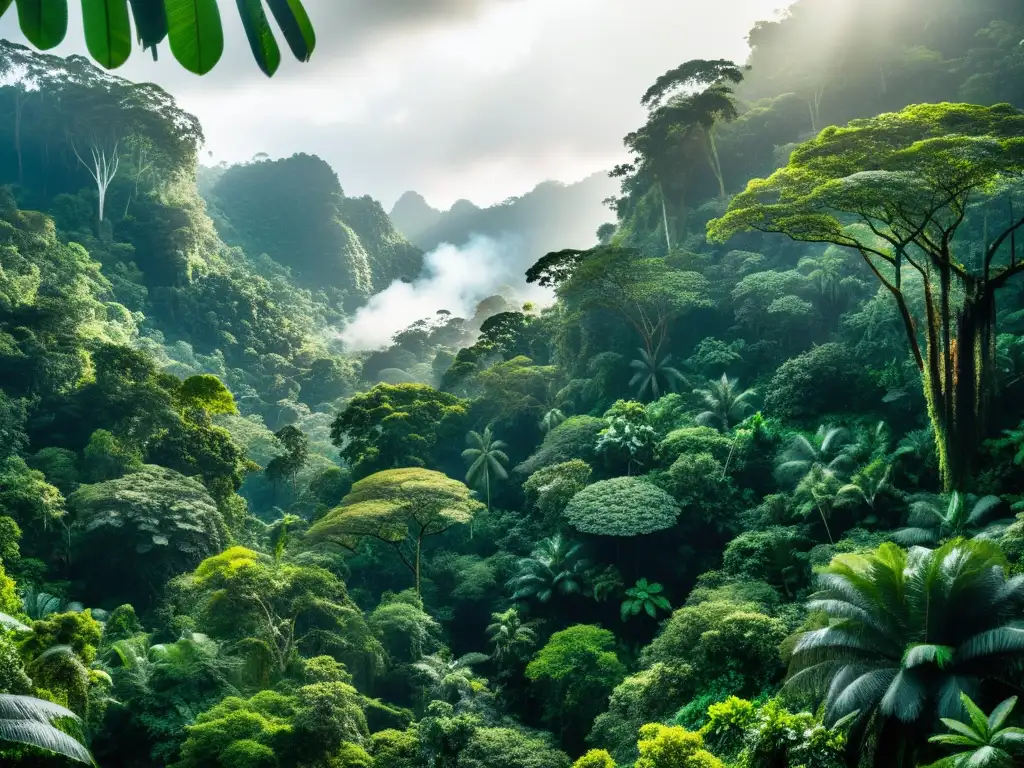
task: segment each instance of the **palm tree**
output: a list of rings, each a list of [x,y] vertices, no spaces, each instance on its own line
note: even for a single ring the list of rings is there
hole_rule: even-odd
[[[479,682],[471,667],[487,661],[490,657],[480,653],[468,653],[454,660],[440,654],[432,654],[424,657],[412,666],[427,678],[429,688],[433,697],[447,700],[453,698],[452,693],[461,696],[472,692],[474,682]]]
[[[529,557],[520,560],[517,575],[506,584],[513,591],[512,600],[536,599],[539,603],[548,603],[556,595],[564,596],[581,593],[586,562],[581,559],[581,545],[576,544],[556,533],[553,537],[542,540]]]
[[[699,425],[713,427],[723,432],[728,432],[736,424],[742,421],[754,408],[750,401],[756,396],[756,390],[750,389],[740,392],[739,380],[731,379],[724,373],[720,380],[710,380],[706,388],[694,390],[694,394],[701,397],[708,409],[697,416],[695,420]]]
[[[857,473],[850,482],[842,486],[837,493],[837,499],[840,504],[850,502],[863,503],[874,512],[880,499],[894,489],[891,479],[891,466],[875,463]]]
[[[466,478],[466,483],[471,486],[478,486],[482,479],[486,488],[487,506],[489,512],[491,507],[491,480],[492,474],[500,479],[507,479],[508,475],[505,467],[509,462],[509,457],[501,450],[508,446],[500,440],[494,440],[489,426],[484,429],[483,435],[471,430],[467,436],[467,443],[474,447],[466,449],[462,454],[463,458],[471,462]]]
[[[993,512],[1000,511],[1005,516],[1010,510],[998,496],[989,495],[976,500],[969,510],[965,496],[955,491],[947,496],[924,494],[914,497],[910,507],[908,526],[893,533],[893,539],[903,545],[934,545],[945,539],[958,537],[979,539],[995,539],[1005,531],[1011,520],[985,521]]]
[[[37,748],[58,754],[71,760],[91,765],[93,761],[90,753],[80,741],[54,725],[55,721],[68,721],[78,725],[82,722],[77,715],[60,705],[30,696],[0,694],[0,742],[9,742]]]
[[[835,544],[828,521],[841,489],[840,481],[834,472],[827,467],[820,464],[813,464],[807,473],[802,477],[794,490],[794,496],[798,504],[797,510],[806,518],[817,511],[822,521],[830,543]]]
[[[914,764],[915,751],[935,717],[955,717],[961,713],[961,692],[976,696],[983,683],[987,689],[1013,684],[1015,671],[1024,659],[1024,623],[1018,619],[1024,606],[1024,576],[1006,578],[1007,560],[994,542],[956,540],[934,551],[915,547],[908,552],[889,542],[868,554],[840,554],[818,576],[819,591],[808,600],[808,611],[826,616],[825,626],[800,633],[794,639],[787,688],[823,695],[826,724],[858,711],[856,731],[861,740],[869,738],[868,729],[876,728],[876,764],[900,768]]]
[[[928,740],[932,743],[960,747],[959,752],[933,764],[928,768],[1013,768],[1017,763],[1013,755],[1019,754],[1024,746],[1024,729],[1004,726],[1017,701],[1016,696],[1004,700],[987,717],[967,694],[961,694],[961,701],[968,716],[967,720],[948,718],[941,720],[952,733],[935,735]]]
[[[796,485],[817,465],[837,475],[851,469],[854,462],[849,453],[851,438],[849,432],[845,429],[821,425],[811,440],[802,434],[794,436],[787,447],[779,454],[776,469],[777,478],[785,484]]]
[[[630,367],[636,371],[629,383],[629,387],[637,387],[637,398],[642,401],[649,391],[653,400],[659,399],[664,392],[661,385],[662,380],[669,392],[675,392],[679,384],[685,384],[685,379],[681,372],[670,365],[672,358],[671,354],[661,357],[658,347],[651,352],[643,348],[638,348],[640,357],[630,362]]]
[[[526,649],[536,641],[536,635],[532,628],[523,623],[518,609],[514,606],[503,612],[492,613],[491,618],[492,622],[486,630],[490,642],[494,647],[492,657],[499,661],[518,655],[521,649]]]

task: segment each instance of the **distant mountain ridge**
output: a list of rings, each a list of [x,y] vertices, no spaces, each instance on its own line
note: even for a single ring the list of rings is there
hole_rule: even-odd
[[[614,214],[603,204],[603,200],[618,193],[618,184],[601,171],[573,184],[550,181],[543,182],[527,193],[493,206],[482,208],[465,199],[458,200],[448,211],[435,210],[419,193],[412,191],[404,193],[391,209],[390,217],[396,229],[415,245],[428,252],[445,242],[460,247],[476,235],[498,238],[512,233],[523,244],[524,258],[537,258],[550,251],[566,248],[586,248],[596,243],[596,229],[603,223],[614,219]]]

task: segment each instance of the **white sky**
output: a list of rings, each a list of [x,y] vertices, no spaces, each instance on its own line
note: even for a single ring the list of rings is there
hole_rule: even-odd
[[[787,0],[304,0],[318,34],[318,48],[309,64],[296,63],[281,39],[283,67],[271,81],[265,78],[252,61],[233,2],[221,2],[227,37],[225,56],[213,73],[199,79],[179,67],[164,44],[158,64],[139,49],[117,75],[160,83],[202,121],[207,139],[203,162],[243,161],[262,151],[274,157],[304,152],[320,155],[334,167],[348,195],[371,194],[389,207],[402,192],[414,188],[436,207],[447,207],[459,197],[484,205],[524,192],[546,178],[572,182],[623,160],[622,136],[643,122],[639,98],[659,74],[691,58],[746,59],[746,34],[755,20],[774,18]],[[58,53],[84,52],[79,3],[71,0],[71,29]],[[22,42],[13,6],[0,22],[0,36]]]

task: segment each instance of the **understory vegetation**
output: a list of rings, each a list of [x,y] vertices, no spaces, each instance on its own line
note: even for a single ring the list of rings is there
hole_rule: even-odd
[[[425,254],[396,230],[377,200],[347,196],[330,166],[313,155],[198,168],[203,129],[160,88],[116,79],[80,57],[59,58],[0,41],[0,514],[0,760],[4,765],[207,768],[834,768],[1019,765],[1024,759],[1024,722],[1015,704],[1024,682],[1024,280],[1024,7],[1004,0],[799,0],[779,19],[751,29],[749,61],[686,61],[637,94],[649,118],[624,140],[633,160],[611,171],[622,187],[591,248],[540,254],[524,280],[553,292],[548,307],[522,302],[511,288],[459,318],[443,306],[375,351],[346,350],[341,331],[376,292],[420,274]]]

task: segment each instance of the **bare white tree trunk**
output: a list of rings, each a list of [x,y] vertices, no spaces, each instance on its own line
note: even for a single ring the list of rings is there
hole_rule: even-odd
[[[97,184],[98,192],[98,220],[103,222],[107,191],[119,168],[119,143],[115,142],[112,152],[108,155],[105,149],[100,148],[96,142],[90,148],[91,164],[86,162],[78,151],[73,141],[72,148],[78,160],[86,169]]]
[[[671,254],[672,248],[669,226],[669,222],[667,214],[667,208],[662,184],[659,179],[658,183],[663,219],[663,223],[667,248],[667,255]]]

